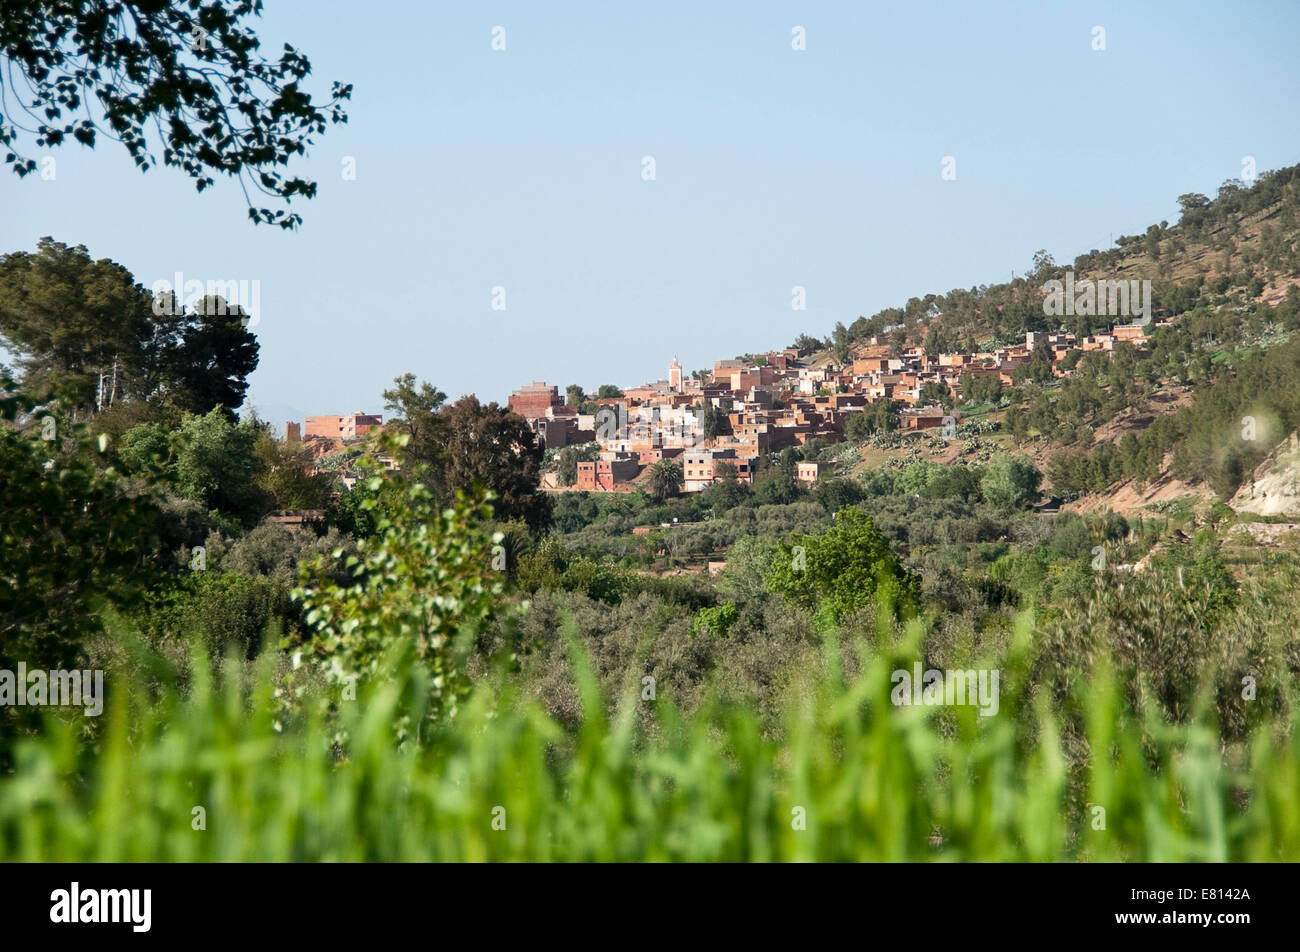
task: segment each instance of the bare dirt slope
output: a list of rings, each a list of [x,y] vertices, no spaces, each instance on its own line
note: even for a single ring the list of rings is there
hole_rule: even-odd
[[[1169,502],[1190,497],[1198,502],[1209,502],[1215,498],[1215,493],[1207,485],[1186,483],[1170,476],[1166,473],[1154,482],[1144,485],[1134,479],[1123,480],[1104,493],[1089,494],[1065,505],[1062,509],[1083,513],[1101,512],[1109,509],[1121,515],[1136,513],[1146,507],[1163,502]]]

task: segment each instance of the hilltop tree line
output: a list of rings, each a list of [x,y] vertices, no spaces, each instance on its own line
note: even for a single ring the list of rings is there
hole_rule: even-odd
[[[1251,185],[1235,180],[1225,182],[1214,199],[1191,193],[1179,197],[1181,216],[1176,227],[1164,222],[1150,227],[1145,234],[1118,237],[1115,249],[1088,251],[1076,257],[1072,265],[1057,265],[1046,251],[1038,252],[1028,273],[1011,281],[913,297],[901,306],[890,307],[846,325],[840,321],[824,341],[803,333],[792,344],[804,354],[827,349],[839,363],[847,363],[860,342],[876,337],[886,340],[894,354],[905,346],[922,346],[928,354],[960,350],[973,353],[985,346],[1022,342],[1025,332],[1068,330],[1082,337],[1113,324],[1106,316],[1075,315],[1064,326],[1043,314],[1042,284],[1072,269],[1079,278],[1090,274],[1117,275],[1134,254],[1145,254],[1152,260],[1154,273],[1138,275],[1153,280],[1154,311],[1157,315],[1182,313],[1190,304],[1171,278],[1172,257],[1187,257],[1194,251],[1217,251],[1218,281],[1223,281],[1237,254],[1244,272],[1243,287],[1260,278],[1255,266],[1276,273],[1300,271],[1300,236],[1297,232],[1297,216],[1300,212],[1300,165],[1262,173]],[[1237,252],[1245,218],[1266,213],[1270,219],[1261,225],[1259,251]]]

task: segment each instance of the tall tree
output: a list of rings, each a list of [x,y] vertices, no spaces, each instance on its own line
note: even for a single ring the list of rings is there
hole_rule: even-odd
[[[313,473],[310,447],[301,443],[285,443],[274,438],[266,426],[262,425],[258,429],[255,451],[259,464],[258,484],[277,509],[287,510],[300,509],[316,510],[323,509],[328,505],[335,478],[327,473]]]
[[[268,464],[257,452],[259,432],[255,423],[246,421],[235,424],[218,408],[203,416],[188,414],[183,417],[175,463],[177,487],[184,496],[247,527],[254,525],[273,506],[273,500],[261,485]]]
[[[247,328],[248,316],[239,305],[228,305],[221,297],[209,296],[197,302],[194,309],[184,314],[178,326],[169,329],[173,336],[161,354],[164,383],[173,401],[181,410],[203,414],[220,405],[231,412],[242,404],[248,387],[247,377],[258,365],[260,348],[254,335]]]
[[[249,374],[257,367],[259,347],[241,308],[214,297],[200,299],[189,312],[169,300],[164,307],[122,266],[108,259],[93,260],[84,246],[70,247],[47,237],[39,240],[36,253],[18,252],[0,257],[0,341],[16,355],[25,392],[61,395],[75,411],[84,413],[109,407],[126,399],[164,397],[180,410],[203,414],[219,404],[229,413],[243,402]]]
[[[448,396],[427,382],[422,382],[417,386],[415,375],[408,373],[394,379],[394,387],[382,393],[386,408],[390,415],[390,426],[397,432],[406,434],[408,438],[405,454],[406,462],[411,465],[427,465],[437,472],[441,472],[446,441],[445,421],[438,415]]]
[[[1006,510],[1022,508],[1038,498],[1042,475],[1027,457],[1004,453],[997,453],[985,469],[980,487],[985,500],[993,505]]]
[[[778,556],[772,560],[767,578],[770,589],[790,602],[812,611],[824,610],[837,622],[874,601],[878,608],[889,608],[895,615],[907,617],[913,614],[919,601],[919,580],[903,566],[887,537],[876,528],[871,518],[855,507],[839,510],[834,524],[821,535],[792,537],[791,542],[781,542]]]
[[[101,445],[84,429],[50,417],[22,430],[18,425],[33,408],[31,401],[16,392],[8,379],[0,384],[0,668],[13,669],[15,661],[37,662],[49,668],[77,666],[85,639],[99,630],[101,610],[108,605],[125,606],[158,577],[159,546],[154,529],[159,514],[154,499],[97,460]],[[0,761],[3,757],[4,737],[15,723],[8,709],[0,720]]]
[[[709,400],[700,401],[698,414],[700,422],[701,433],[706,440],[715,440],[721,433],[730,433],[730,424],[727,416]]]
[[[151,341],[152,300],[127,269],[105,258],[93,262],[84,246],[70,247],[47,237],[39,240],[36,254],[21,252],[0,256],[0,341],[14,354],[24,390],[33,395],[59,394],[77,411],[87,411],[107,405],[127,393],[139,395],[145,346]]]
[[[557,476],[559,484],[565,486],[570,486],[576,484],[577,470],[577,463],[582,462],[590,462],[598,459],[599,446],[595,443],[579,446],[569,446],[561,449],[557,457]]]
[[[482,404],[471,394],[446,407],[443,413],[447,435],[444,476],[440,494],[445,500],[458,489],[470,493],[479,485],[495,494],[492,504],[496,517],[501,520],[521,519],[535,532],[541,531],[550,521],[551,507],[550,498],[538,490],[543,452],[526,420],[494,402]]]
[[[660,459],[650,466],[648,473],[650,494],[655,501],[662,501],[668,497],[677,493],[683,484],[683,471],[681,463],[672,459]]]
[[[536,532],[550,523],[550,499],[538,490],[544,452],[524,418],[495,403],[481,404],[473,394],[446,405],[446,394],[425,381],[418,384],[413,373],[395,378],[394,387],[383,394],[387,409],[396,416],[394,429],[409,436],[404,452],[404,466],[408,470],[427,466],[426,479],[442,505],[450,505],[458,489],[470,494],[476,486],[491,490],[495,496],[492,505],[499,520],[520,519]]]

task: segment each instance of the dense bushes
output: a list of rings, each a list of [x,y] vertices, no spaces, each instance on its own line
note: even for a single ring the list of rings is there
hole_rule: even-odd
[[[154,528],[160,518],[157,500],[148,488],[133,484],[104,462],[107,441],[43,409],[37,417],[26,416],[35,408],[5,380],[0,395],[0,668],[10,668],[21,659],[54,668],[76,666],[85,638],[100,629],[100,613],[109,606],[126,606],[135,602],[158,576]]]
[[[189,573],[164,590],[152,594],[142,608],[133,616],[141,635],[157,647],[167,643],[184,645],[194,638],[200,638],[210,653],[219,657],[231,650],[250,658],[261,648],[268,632],[300,630],[300,614],[291,601],[289,585],[269,578],[213,570]]]
[[[629,584],[628,573],[602,562],[583,556],[575,556],[556,538],[550,537],[541,541],[534,550],[519,557],[515,571],[515,581],[521,591],[531,594],[543,589],[581,593],[590,598],[610,604],[618,604]]]
[[[1169,722],[1186,722],[1193,717],[1201,690],[1207,692],[1221,735],[1228,740],[1241,739],[1251,727],[1289,717],[1292,687],[1300,667],[1300,612],[1293,596],[1296,579],[1294,571],[1245,585],[1240,596],[1212,559],[1204,554],[1181,572],[1176,561],[1164,561],[1141,575],[1116,576],[1096,573],[1089,592],[1040,629],[1043,650],[1037,660],[1035,678],[1059,700],[1091,675],[1096,657],[1110,656],[1127,704],[1137,711],[1150,703]]]

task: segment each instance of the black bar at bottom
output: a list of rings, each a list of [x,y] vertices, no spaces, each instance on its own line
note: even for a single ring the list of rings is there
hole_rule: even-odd
[[[116,936],[129,941],[151,937],[249,938],[276,935],[339,942],[353,936],[374,941],[377,928],[410,928],[435,940],[444,928],[466,929],[492,941],[512,932],[536,942],[541,928],[556,938],[588,932],[591,937],[682,935],[680,931],[761,936],[785,922],[794,928],[846,927],[865,934],[990,936],[989,929],[1030,929],[1043,938],[1129,933],[1184,938],[1193,931],[1221,941],[1286,922],[1292,869],[1286,866],[1034,865],[922,865],[777,868],[631,867],[597,869],[577,865],[541,870],[523,867],[425,868],[409,865],[32,865],[0,867],[6,939],[23,935]]]

